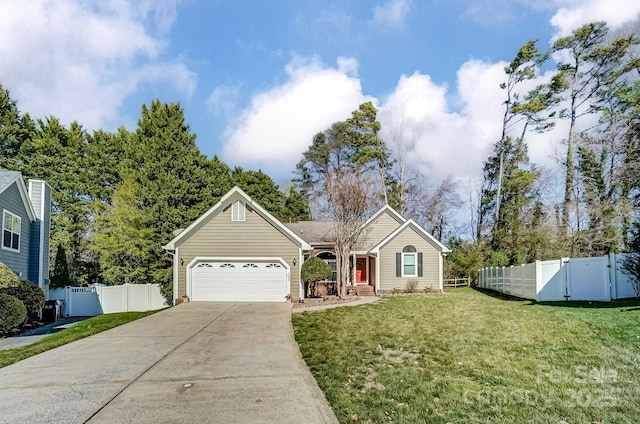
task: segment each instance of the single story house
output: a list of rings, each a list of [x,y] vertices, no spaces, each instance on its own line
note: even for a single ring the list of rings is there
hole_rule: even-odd
[[[2,214],[2,238],[0,248],[0,261],[6,265],[22,280],[29,280],[41,287],[47,297],[49,282],[49,256],[50,234],[51,200],[51,188],[45,181],[37,180],[29,180],[26,184],[20,172],[0,169],[0,210]]]
[[[173,291],[174,301],[186,294],[192,301],[267,301],[272,302],[297,301],[305,297],[300,274],[300,266],[308,256],[318,256],[335,267],[331,230],[332,224],[321,222],[282,223],[254,201],[238,187],[234,187],[214,206],[184,230],[177,230],[175,238],[163,247],[173,256]],[[408,281],[415,279],[418,291],[426,287],[441,290],[443,285],[443,257],[449,250],[415,222],[404,218],[390,207],[386,205],[363,224],[360,246],[352,252],[353,272],[351,284],[355,286],[367,286],[376,293],[405,288]]]

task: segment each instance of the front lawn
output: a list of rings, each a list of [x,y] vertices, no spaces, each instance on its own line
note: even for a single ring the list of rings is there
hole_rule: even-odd
[[[376,423],[640,423],[640,302],[534,304],[529,301],[509,300],[464,287],[441,295],[387,297],[374,304],[295,314],[293,320],[295,335],[304,358],[326,396],[341,423],[365,422]]]
[[[10,365],[19,361],[65,344],[87,337],[141,318],[159,311],[155,311],[114,313],[99,315],[79,322],[70,327],[46,337],[32,344],[18,348],[4,350],[0,351],[0,368]]]

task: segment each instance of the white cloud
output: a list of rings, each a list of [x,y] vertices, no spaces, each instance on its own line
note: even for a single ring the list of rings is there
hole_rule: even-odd
[[[338,68],[328,67],[316,59],[295,58],[286,68],[288,82],[256,95],[250,105],[228,129],[225,138],[222,157],[233,166],[238,165],[251,168],[260,168],[277,179],[284,178],[291,178],[291,172],[316,133],[325,130],[333,123],[348,118],[358,105],[371,99],[362,94],[360,81],[353,76],[356,62],[350,59],[340,59]]]
[[[373,10],[373,23],[377,26],[388,29],[402,28],[409,13],[411,8],[410,0],[390,0],[380,6],[375,6]]]
[[[147,27],[150,23],[163,30],[175,19],[175,0],[156,3],[115,0],[96,3],[65,0],[55,1],[36,0],[27,2],[5,0],[0,3],[0,56],[4,65],[0,68],[0,80],[18,102],[21,111],[28,111],[33,117],[57,116],[64,124],[76,120],[88,128],[95,129],[118,124],[118,110],[125,98],[135,92],[141,83],[163,83],[188,96],[194,91],[196,76],[180,61],[166,63],[157,59],[163,48],[163,41],[150,34]]]
[[[232,166],[238,165],[254,169],[260,168],[280,182],[289,179],[303,151],[307,149],[314,134],[327,128],[334,122],[346,119],[360,103],[371,100],[378,105],[379,113],[378,118],[382,126],[381,136],[394,152],[413,146],[407,157],[407,164],[422,172],[431,182],[438,183],[449,175],[459,180],[475,180],[481,175],[483,163],[490,153],[492,146],[500,137],[504,95],[499,86],[504,79],[504,62],[491,63],[473,59],[463,64],[457,73],[458,83],[455,93],[449,93],[447,86],[434,83],[429,75],[417,72],[409,76],[401,76],[392,93],[381,101],[363,95],[359,79],[353,73],[353,61],[340,61],[351,65],[330,68],[315,60],[297,58],[285,68],[289,78],[287,82],[255,96],[251,104],[227,130],[222,157]],[[551,155],[562,139],[562,131],[556,134],[529,135],[531,160],[541,164],[549,163]],[[522,88],[528,90],[548,77],[542,76]],[[456,104],[456,111],[452,111],[451,102]]]
[[[458,72],[458,101],[462,106],[459,112],[450,111],[446,86],[435,84],[428,75],[417,73],[401,77],[394,91],[381,106],[379,117],[383,128],[381,135],[387,142],[390,148],[396,151],[412,146],[413,153],[407,154],[407,164],[412,168],[420,171],[434,182],[438,182],[450,175],[460,179],[476,178],[481,171],[482,163],[490,147],[499,136],[500,110],[499,86],[503,64],[492,64],[471,60],[464,64]]]
[[[583,0],[579,1],[571,0],[564,0],[558,3],[562,6],[551,19],[551,23],[557,31],[556,35],[560,37],[570,35],[573,30],[588,23],[596,21],[606,21],[611,29],[622,27],[624,24],[638,20],[640,12],[640,0]]]
[[[459,182],[476,181],[482,174],[483,163],[492,152],[493,145],[500,139],[505,93],[498,87],[504,80],[504,62],[493,63],[472,59],[462,64],[457,73],[457,90],[453,93],[448,93],[448,87],[434,83],[429,76],[417,72],[410,76],[402,76],[394,90],[381,104],[378,115],[382,126],[381,136],[395,153],[411,147],[411,153],[405,155],[410,168],[420,171],[434,185],[450,175]],[[552,168],[556,166],[555,156],[564,154],[562,141],[566,136],[568,130],[566,121],[559,121],[553,131],[537,134],[529,131],[526,136],[531,162],[540,167]],[[552,71],[522,84],[521,91],[526,92],[536,85],[548,81]],[[510,136],[518,137],[522,128],[516,126]],[[593,123],[583,122],[581,126],[587,126]],[[452,104],[457,106],[453,111]]]

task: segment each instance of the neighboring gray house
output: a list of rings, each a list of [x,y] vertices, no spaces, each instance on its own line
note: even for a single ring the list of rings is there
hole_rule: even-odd
[[[29,280],[36,284],[43,289],[46,297],[48,297],[49,273],[50,217],[51,213],[51,189],[45,181],[37,180],[29,180],[26,185],[20,172],[0,169],[0,209],[2,224],[2,234],[0,246],[0,261],[8,266],[22,280]]]
[[[319,256],[335,269],[334,238],[332,234],[333,223],[307,222],[284,224],[270,214],[236,186],[214,206],[181,232],[164,247],[173,257],[173,290],[174,300],[186,295],[193,301],[258,301],[283,302],[289,299],[296,301],[305,297],[299,270],[306,257]],[[415,280],[419,291],[427,287],[442,290],[443,257],[449,250],[412,220],[408,220],[386,205],[370,218],[361,228],[366,234],[358,248],[351,255],[352,274],[350,283],[360,295],[388,292],[395,288],[404,289],[409,280]]]

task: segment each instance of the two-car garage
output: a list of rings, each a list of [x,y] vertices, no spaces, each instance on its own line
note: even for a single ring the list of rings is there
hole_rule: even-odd
[[[263,302],[285,302],[288,294],[289,280],[289,272],[287,264],[281,258],[224,258],[194,260],[189,269],[188,290],[191,301]]]

